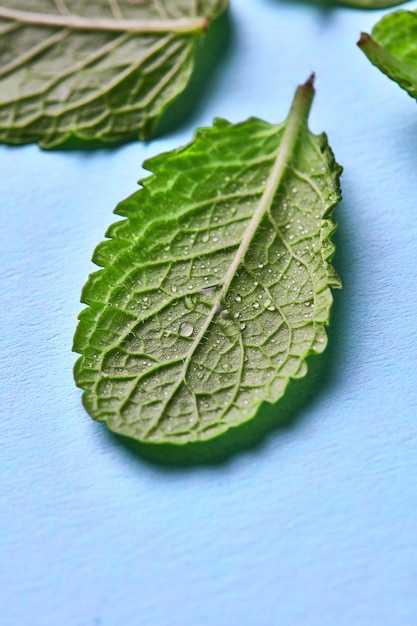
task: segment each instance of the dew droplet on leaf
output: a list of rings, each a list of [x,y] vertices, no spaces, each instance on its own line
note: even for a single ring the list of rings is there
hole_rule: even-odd
[[[181,336],[185,337],[189,337],[193,334],[194,330],[194,329],[193,325],[188,322],[184,322],[180,325],[179,330],[179,332]]]

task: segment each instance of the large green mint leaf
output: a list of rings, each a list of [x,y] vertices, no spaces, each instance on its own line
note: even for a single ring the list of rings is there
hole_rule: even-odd
[[[399,10],[383,17],[375,26],[372,31],[372,36],[366,33],[362,33],[358,44],[371,62],[390,78],[396,82],[412,96],[417,99],[417,12]]]
[[[167,105],[184,89],[191,74],[196,41],[207,28],[210,20],[225,9],[228,0],[149,0],[145,2],[133,0],[94,0],[83,2],[76,0],[0,0],[0,141],[16,144],[38,142],[43,149],[58,146],[70,138],[90,142],[119,142],[139,136],[143,139],[150,134]]]
[[[339,178],[342,168],[336,164],[325,135],[315,136],[308,130],[307,119],[314,93],[311,79],[298,89],[286,123],[275,126],[255,118],[236,125],[218,118],[212,128],[199,129],[193,142],[184,148],[155,157],[144,164],[154,174],[142,181],[143,188],[118,205],[116,213],[127,218],[114,224],[106,235],[111,239],[99,245],[92,260],[103,269],[91,275],[81,297],[88,306],[81,314],[73,349],[82,355],[75,365],[75,383],[84,389],[83,402],[93,419],[106,422],[111,430],[143,441],[181,443],[209,439],[253,417],[263,402],[277,402],[290,379],[305,375],[307,355],[321,352],[327,343],[324,325],[328,323],[332,299],[330,288],[341,284],[330,264],[334,249],[329,237],[336,227],[330,216],[340,197]]]

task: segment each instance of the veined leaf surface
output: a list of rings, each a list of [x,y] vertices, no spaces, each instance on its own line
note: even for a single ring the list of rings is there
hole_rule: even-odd
[[[417,99],[417,12],[399,10],[383,17],[375,26],[372,31],[372,36],[366,33],[362,33],[358,44],[371,62],[390,78],[396,82],[413,97]]]
[[[111,430],[143,441],[181,443],[209,439],[253,417],[264,400],[273,403],[283,394],[289,379],[305,375],[307,354],[321,352],[327,343],[324,325],[328,323],[332,299],[330,288],[341,284],[330,264],[334,249],[329,237],[336,227],[330,216],[340,198],[339,177],[342,169],[335,161],[325,135],[315,136],[308,130],[307,119],[314,93],[312,79],[298,88],[286,123],[275,126],[255,118],[236,125],[217,118],[212,128],[199,129],[193,142],[184,148],[155,157],[144,164],[154,174],[142,181],[143,188],[118,205],[116,213],[127,218],[114,224],[106,235],[111,238],[97,247],[93,260],[104,268],[90,276],[81,298],[89,306],[81,313],[73,349],[83,355],[75,365],[75,383],[84,389],[83,402],[93,419],[105,421]]]
[[[184,89],[192,72],[195,42],[208,26],[210,20],[225,9],[228,0],[94,0],[87,2],[76,0],[0,0],[0,141],[16,144],[36,142],[43,148],[53,148],[71,137],[85,141],[118,142],[138,136],[145,138],[150,134],[167,105]]]

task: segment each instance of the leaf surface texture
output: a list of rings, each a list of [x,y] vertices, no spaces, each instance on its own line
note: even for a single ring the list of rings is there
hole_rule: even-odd
[[[341,167],[336,164],[325,135],[315,136],[308,130],[307,119],[314,93],[311,80],[297,90],[287,122],[276,126],[255,118],[236,125],[217,118],[212,128],[199,129],[191,145],[150,159],[144,166],[154,174],[142,181],[143,188],[118,205],[115,212],[125,218],[111,226],[107,234],[110,239],[97,246],[93,259],[102,269],[90,276],[81,298],[89,306],[81,313],[73,348],[82,355],[75,365],[75,381],[84,390],[83,403],[93,419],[106,421],[110,429],[142,441],[183,443],[211,438],[253,417],[263,402],[277,402],[290,379],[305,375],[307,354],[321,352],[327,343],[324,325],[328,323],[332,298],[330,288],[341,284],[329,261],[335,251],[329,237],[336,227],[330,216],[340,197],[339,179]]]
[[[185,87],[192,71],[195,43],[210,21],[225,9],[228,0],[94,0],[87,2],[76,0],[0,0],[0,141],[15,144],[38,142],[42,148],[53,148],[74,137],[81,141],[118,142],[139,136],[145,138],[151,133],[164,109]]]
[[[375,26],[372,31],[372,36],[363,32],[358,44],[371,62],[390,78],[396,82],[413,97],[417,99],[417,12],[400,10],[383,17]]]

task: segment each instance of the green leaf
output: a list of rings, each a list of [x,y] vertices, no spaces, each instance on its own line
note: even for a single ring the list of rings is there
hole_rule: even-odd
[[[358,45],[372,63],[409,93],[412,97],[417,98],[417,12],[399,10],[383,17],[372,30],[372,36],[362,32]]]
[[[305,357],[322,351],[327,343],[324,327],[328,322],[332,299],[329,287],[340,287],[340,281],[329,263],[335,250],[329,238],[336,225],[329,217],[340,198],[339,177],[342,169],[335,161],[325,135],[315,136],[308,131],[307,120],[314,92],[312,78],[297,90],[287,121],[275,126],[255,118],[236,125],[217,118],[212,128],[199,129],[193,142],[184,148],[155,157],[144,164],[154,174],[142,181],[143,188],[118,205],[115,212],[127,219],[115,223],[106,234],[111,239],[99,245],[92,260],[103,269],[91,275],[81,297],[88,306],[81,314],[73,349],[83,355],[75,365],[75,383],[84,389],[83,402],[93,419],[106,422],[111,430],[144,441],[181,443],[209,439],[253,417],[264,400],[274,404],[284,392],[289,379],[303,376],[306,371]]]
[[[355,8],[370,9],[380,9],[393,7],[401,4],[405,4],[408,0],[340,0],[336,3],[343,5]]]
[[[0,0],[0,141],[15,144],[38,142],[42,148],[53,148],[73,138],[83,142],[119,142],[139,136],[144,139],[151,133],[165,108],[185,87],[192,72],[196,40],[206,31],[210,20],[226,9],[227,0],[148,0],[96,0],[81,3],[77,0]]]

